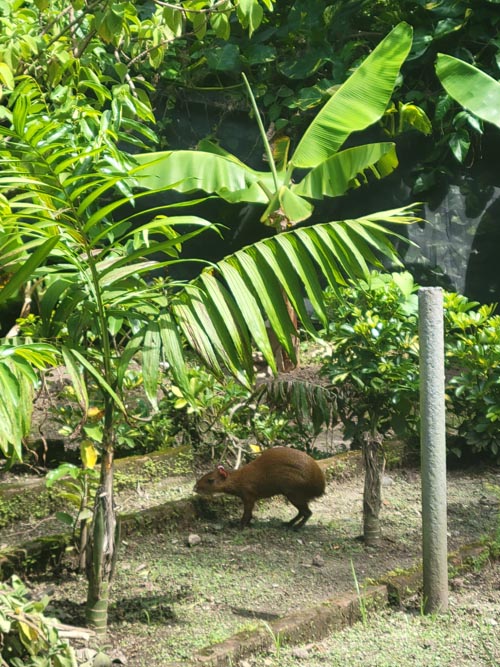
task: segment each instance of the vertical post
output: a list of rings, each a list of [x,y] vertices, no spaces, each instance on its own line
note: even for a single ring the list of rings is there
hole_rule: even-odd
[[[447,533],[445,401],[443,299],[441,288],[429,287],[419,289],[420,388],[421,436],[422,513],[423,557],[423,579],[424,613],[445,612],[448,607]]]

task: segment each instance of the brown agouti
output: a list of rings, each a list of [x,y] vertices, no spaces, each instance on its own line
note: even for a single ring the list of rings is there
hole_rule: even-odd
[[[312,514],[308,504],[312,499],[322,496],[325,490],[325,475],[316,462],[304,452],[286,447],[276,447],[264,451],[258,458],[236,470],[226,470],[222,465],[198,479],[194,488],[197,493],[205,495],[224,493],[240,497],[244,505],[244,511],[241,521],[241,527],[245,527],[250,523],[255,502],[260,499],[283,494],[298,510],[298,514],[286,525],[296,528],[303,526]]]

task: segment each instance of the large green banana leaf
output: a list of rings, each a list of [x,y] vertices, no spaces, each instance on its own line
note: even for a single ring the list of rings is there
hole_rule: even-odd
[[[454,57],[441,53],[437,55],[436,72],[447,93],[464,107],[482,119],[495,125],[500,128],[500,83],[477,68]]]
[[[412,39],[412,29],[407,23],[396,26],[331,98],[312,122],[302,138],[285,170],[276,173],[276,180],[272,173],[253,170],[222,148],[210,142],[201,142],[202,150],[139,154],[136,158],[144,170],[136,175],[142,187],[156,189],[167,186],[182,192],[190,192],[197,189],[216,194],[229,202],[261,203],[268,205],[261,219],[264,223],[278,207],[291,223],[295,223],[309,218],[314,207],[302,197],[319,198],[342,195],[347,189],[358,186],[364,179],[363,175],[369,170],[377,177],[384,177],[398,165],[394,150],[390,144],[378,144],[345,151],[334,157],[340,147],[351,133],[365,128],[377,121],[383,114],[390,99],[400,68],[410,50]],[[312,172],[296,186],[290,184],[294,167],[313,168]]]
[[[390,142],[384,142],[359,146],[338,152],[315,168],[310,171],[299,183],[290,187],[294,193],[301,196],[316,199],[322,199],[326,196],[330,197],[341,196],[350,189],[358,186],[367,180],[366,173],[370,173],[376,178],[381,178],[390,174],[399,165],[394,144]]]
[[[364,129],[376,122],[383,114],[389,102],[401,67],[409,52],[412,42],[412,28],[403,22],[395,27],[364,61],[342,86],[334,94],[314,119],[304,134],[290,161],[297,168],[313,168],[328,158],[339,149],[351,133]]]
[[[187,193],[199,190],[209,193],[214,193],[230,203],[246,202],[267,204],[269,198],[266,192],[275,189],[271,172],[261,172],[253,170],[239,161],[236,157],[229,154],[224,155],[203,151],[180,150],[163,152],[138,154],[135,157],[141,166],[147,165],[137,177],[141,187],[153,190],[168,188]]]

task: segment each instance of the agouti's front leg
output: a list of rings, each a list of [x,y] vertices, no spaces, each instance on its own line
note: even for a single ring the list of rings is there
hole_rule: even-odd
[[[241,528],[248,526],[252,518],[252,514],[255,503],[255,499],[247,497],[243,497],[244,508],[244,512],[240,524]]]

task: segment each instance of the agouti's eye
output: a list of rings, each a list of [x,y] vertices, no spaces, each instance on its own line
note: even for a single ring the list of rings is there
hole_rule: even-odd
[[[206,481],[210,484],[213,484],[214,483],[214,479],[209,479]]]

